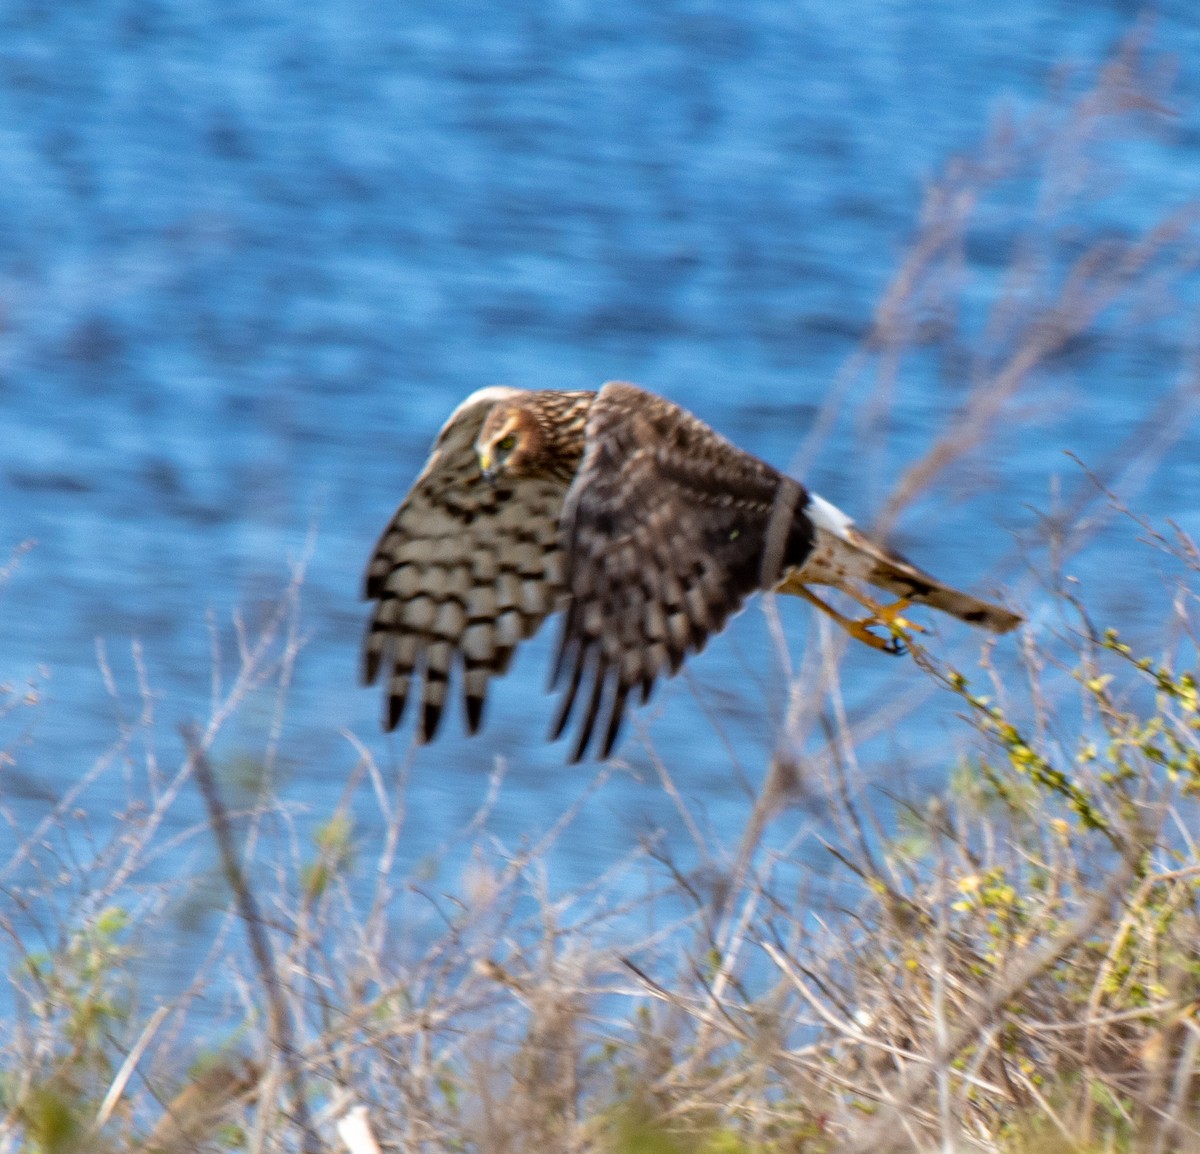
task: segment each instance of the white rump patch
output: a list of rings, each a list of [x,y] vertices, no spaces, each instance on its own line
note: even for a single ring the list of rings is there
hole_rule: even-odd
[[[845,588],[848,582],[857,580],[871,582],[879,551],[858,531],[852,518],[832,504],[812,492],[804,511],[811,521],[815,531],[812,551],[798,569],[792,570],[789,579],[804,584],[819,584]]]
[[[829,502],[814,493],[809,493],[809,502],[804,511],[818,530],[823,530],[845,541],[851,541],[850,531],[854,525],[853,519]]]

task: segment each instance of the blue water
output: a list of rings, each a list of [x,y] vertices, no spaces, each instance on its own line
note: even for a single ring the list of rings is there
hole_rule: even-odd
[[[40,685],[41,702],[2,721],[14,761],[0,787],[19,835],[115,738],[118,713],[96,665],[102,640],[128,715],[140,710],[130,644],[139,639],[155,696],[159,758],[179,759],[178,723],[206,716],[210,689],[210,613],[231,652],[231,612],[256,616],[317,530],[303,594],[304,647],[291,689],[282,750],[282,796],[327,815],[357,759],[342,730],[359,735],[386,768],[404,761],[411,735],[381,736],[379,693],[357,686],[361,573],[373,541],[416,473],[441,420],[468,391],[495,382],[582,389],[625,378],[677,399],[755,453],[786,467],[797,455],[915,232],[924,185],[1006,109],[1028,115],[1058,86],[1076,92],[1133,23],[1136,5],[1019,0],[984,10],[957,2],[535,3],[499,5],[155,1],[65,4],[12,0],[0,12],[0,557],[26,538],[37,544],[0,592],[0,678]],[[1052,362],[992,441],[900,520],[894,540],[932,571],[977,590],[1004,588],[1038,621],[1045,596],[1036,527],[1059,479],[1068,497],[1083,483],[1063,448],[1099,466],[1183,373],[1200,295],[1190,276],[1170,280],[1168,299],[1114,315]],[[542,695],[549,635],[532,644],[491,699],[485,736],[468,742],[457,720],[413,761],[401,871],[447,843],[482,799],[498,754],[510,768],[491,826],[510,844],[549,825],[589,779],[542,740],[554,703]],[[762,614],[753,607],[643,715],[683,792],[725,842],[735,842],[772,748],[787,696]],[[1136,235],[1196,195],[1200,160],[1200,22],[1182,0],[1161,4],[1148,44],[1177,63],[1170,114],[1098,145],[1095,194],[1049,250],[1056,268],[1094,239]],[[936,344],[903,362],[884,441],[863,442],[870,381],[859,380],[804,477],[864,521],[964,391]],[[633,729],[622,751],[633,767],[605,785],[552,860],[563,885],[591,877],[650,828],[686,840]],[[979,331],[1019,234],[1036,212],[1036,184],[1021,177],[985,201],[964,255],[964,340]],[[1133,559],[1129,526],[1111,524],[1076,563],[1092,605],[1138,631],[1162,614],[1151,559]],[[955,750],[951,702],[935,702],[889,738],[880,766],[891,783],[939,770]],[[1199,529],[1200,469],[1190,425],[1135,501],[1142,512]],[[847,705],[856,717],[915,687],[916,670],[863,650],[846,659]],[[270,718],[268,694],[258,695],[217,745],[219,759],[260,752]],[[136,778],[119,777],[86,795],[98,834]],[[796,661],[811,623],[804,605],[780,607]],[[946,626],[938,644],[969,662],[978,637]],[[199,802],[185,798],[171,820],[196,820]]]

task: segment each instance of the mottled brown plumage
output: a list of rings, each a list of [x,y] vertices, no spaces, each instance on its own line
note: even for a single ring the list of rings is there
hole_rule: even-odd
[[[845,590],[874,611],[864,623],[838,618],[856,637],[880,648],[899,649],[868,630],[894,618],[857,590],[859,580],[997,632],[1009,631],[1021,617],[945,585],[863,535],[843,513],[765,463],[744,452],[675,404],[631,385],[613,381],[596,393],[484,389],[467,398],[442,428],[428,463],[377,544],[367,572],[366,596],[376,601],[365,646],[365,679],[388,674],[386,728],[399,724],[415,678],[423,676],[420,738],[429,741],[438,730],[453,665],[460,661],[468,729],[479,729],[489,677],[505,673],[515,647],[557,609],[565,609],[554,680],[566,687],[554,735],[560,735],[580,708],[574,760],[586,754],[600,725],[596,749],[606,757],[615,745],[628,697],[635,689],[644,702],[659,676],[672,674],[758,589],[800,593],[832,613],[806,586],[825,583]]]
[[[557,609],[562,585],[563,558],[558,539],[558,522],[568,482],[552,468],[543,475],[499,479],[494,485],[483,478],[474,443],[492,407],[527,394],[495,387],[472,395],[457,409],[440,432],[429,461],[378,542],[367,572],[365,596],[376,601],[364,650],[364,678],[371,684],[383,667],[388,675],[386,728],[394,728],[402,718],[414,677],[424,673],[420,738],[428,742],[437,731],[455,658],[461,659],[467,723],[471,733],[479,728],[489,677],[505,672],[517,644],[534,633],[547,614]],[[576,461],[581,451],[583,421],[593,393],[545,393],[539,409],[559,435],[576,426]]]

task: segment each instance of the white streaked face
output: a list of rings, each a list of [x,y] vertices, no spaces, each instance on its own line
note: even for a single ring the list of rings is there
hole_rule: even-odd
[[[509,386],[495,385],[477,390],[464,399],[454,410],[444,424],[439,434],[439,438],[467,411],[478,406],[491,407],[499,403],[516,397],[523,391]]]
[[[519,412],[503,405],[497,405],[485,421],[475,445],[476,455],[485,478],[492,482],[505,471],[514,455],[520,451],[522,444],[522,424]]]

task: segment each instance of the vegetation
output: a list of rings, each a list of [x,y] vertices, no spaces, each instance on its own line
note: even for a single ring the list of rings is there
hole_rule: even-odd
[[[1196,632],[1200,547],[1180,529],[1135,518],[1122,497],[1182,433],[1196,383],[1188,376],[1074,502],[1045,516],[1033,626],[957,668],[917,634],[906,673],[955,708],[944,756],[948,788],[928,797],[890,799],[861,756],[879,719],[849,716],[837,676],[844,640],[815,630],[750,821],[731,847],[695,831],[696,870],[655,839],[577,892],[564,895],[546,879],[546,854],[576,814],[516,851],[485,835],[489,799],[463,835],[473,843],[468,869],[428,903],[442,920],[421,920],[405,897],[422,891],[422,879],[395,876],[405,829],[404,776],[384,773],[365,745],[340,805],[312,830],[276,783],[279,723],[251,764],[216,762],[214,743],[256,690],[284,696],[300,652],[302,566],[260,628],[237,623],[237,670],[171,769],[155,754],[155,695],[141,674],[142,709],[72,792],[54,802],[0,863],[0,927],[7,941],[8,1023],[0,1042],[0,1152],[296,1150],[780,1154],[903,1149],[1161,1151],[1200,1148],[1200,850],[1200,647]],[[932,318],[970,386],[880,508],[885,526],[958,463],[984,451],[1002,409],[1036,392],[1044,367],[1116,310],[1143,306],[1192,267],[1192,219],[1179,212],[1135,237],[1062,247],[1051,217],[1071,220],[1079,158],[1114,133],[1143,129],[1161,110],[1158,73],[1131,44],[1085,92],[1025,121],[1005,120],[974,155],[957,159],[933,186],[912,248],[818,430],[851,409],[881,427],[903,356],[926,355]],[[977,206],[988,190],[1019,181],[1039,188],[1037,217],[1016,237],[1010,283],[975,330],[967,309],[946,333],[950,285],[965,294],[961,256]],[[1097,625],[1067,565],[1102,516],[1125,520],[1128,562],[1158,574],[1158,638],[1134,643],[1124,621]],[[151,1003],[139,975],[184,919],[205,924],[208,947],[167,1002]],[[126,775],[130,800],[111,839],[96,838],[78,797],[103,774]],[[37,686],[5,688],[3,782],[19,781],[25,716],[37,708]],[[821,870],[797,869],[788,818],[818,803]],[[183,790],[201,790],[208,821],[181,834],[164,832]],[[361,850],[361,797],[374,799],[379,854],[368,861]],[[686,812],[687,788],[652,749],[637,749]]]

